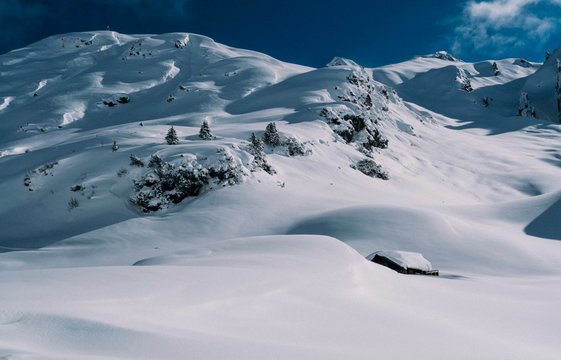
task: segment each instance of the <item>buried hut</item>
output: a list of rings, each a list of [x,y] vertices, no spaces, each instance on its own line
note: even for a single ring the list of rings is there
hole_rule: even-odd
[[[431,263],[419,253],[402,251],[393,251],[378,251],[371,254],[366,257],[367,260],[374,262],[392,269],[403,274],[414,274],[439,276],[439,271],[433,268]]]

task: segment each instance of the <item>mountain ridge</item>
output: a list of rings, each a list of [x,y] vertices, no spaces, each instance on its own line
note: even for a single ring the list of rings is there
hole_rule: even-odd
[[[466,63],[443,51],[371,70],[342,57],[319,69],[286,63],[254,51],[233,48],[196,34],[127,35],[101,31],[57,35],[0,56],[0,263],[2,303],[6,310],[0,313],[0,355],[18,359],[95,357],[100,358],[184,358],[198,353],[198,358],[270,358],[329,358],[377,353],[401,360],[413,356],[494,359],[508,353],[514,359],[555,357],[560,320],[557,310],[561,277],[561,235],[554,221],[561,213],[561,125],[556,123],[556,52],[544,65],[508,59]],[[440,270],[441,278],[405,277],[365,260],[365,256],[378,250],[418,251]]]

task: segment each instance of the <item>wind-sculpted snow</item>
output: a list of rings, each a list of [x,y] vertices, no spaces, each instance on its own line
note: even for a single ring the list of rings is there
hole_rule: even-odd
[[[561,127],[558,123],[558,52],[542,65],[517,59],[487,60],[469,64],[443,51],[375,69],[364,68],[350,59],[338,58],[318,69],[283,62],[257,52],[229,47],[196,34],[126,35],[108,31],[61,34],[0,56],[0,358],[21,359],[226,359],[330,359],[353,358],[553,359],[559,354],[561,267],[561,236],[559,231],[561,168]],[[420,252],[440,273],[440,277],[403,276],[363,258],[378,250]]]

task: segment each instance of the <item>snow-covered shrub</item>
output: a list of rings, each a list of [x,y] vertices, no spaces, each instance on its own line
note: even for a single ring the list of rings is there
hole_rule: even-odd
[[[366,158],[368,159],[363,159],[359,161],[355,164],[350,166],[368,176],[375,178],[379,178],[385,180],[389,180],[389,173],[385,170],[373,160]]]
[[[262,169],[271,175],[275,174],[276,172],[272,166],[267,162],[266,156],[264,152],[264,145],[262,140],[255,135],[253,132],[249,140],[249,144],[246,150],[253,156],[253,160],[252,164],[254,169],[258,168]]]
[[[498,66],[496,62],[493,62],[492,65],[492,69],[495,76],[497,76],[501,74],[501,73]]]
[[[85,190],[85,186],[82,184],[78,184],[71,186],[70,189],[73,192],[80,192]]]
[[[152,154],[150,158],[148,163],[148,167],[151,168],[157,169],[161,168],[163,164],[163,159],[158,155],[156,154]]]
[[[204,140],[211,140],[215,138],[210,129],[210,127],[207,121],[205,120],[204,120],[201,126],[199,133],[199,138],[203,139]]]
[[[114,152],[118,150],[119,148],[119,146],[118,146],[116,141],[114,141],[112,147],[112,151]]]
[[[50,162],[45,164],[41,166],[37,169],[32,172],[36,172],[45,176],[50,175],[52,176],[54,167],[58,165],[58,162],[56,161],[54,162]]]
[[[186,45],[187,44],[183,41],[178,39],[177,41],[176,39],[175,45],[174,43],[175,48],[180,49],[184,48]]]
[[[270,122],[267,126],[263,136],[263,141],[257,144],[254,132],[249,140],[256,149],[260,147],[264,148],[263,144],[269,145],[269,150],[275,153],[287,156],[308,155],[312,153],[312,151],[306,148],[304,144],[300,142],[296,139],[290,136],[280,134],[277,129],[275,122]],[[253,153],[261,154],[264,157],[264,149],[257,151],[253,151]]]
[[[283,140],[283,145],[287,147],[288,155],[291,156],[303,156],[311,154],[311,150],[307,149],[304,144],[300,142],[296,139],[292,137],[288,137],[284,142]]]
[[[187,197],[198,196],[201,192],[203,188],[208,182],[209,175],[207,170],[194,160],[189,163],[182,163],[178,165],[166,162],[153,162],[153,170],[145,174],[139,179],[134,181],[134,193],[129,200],[145,212],[157,211],[165,207],[171,203],[177,204]],[[153,155],[151,159],[160,158]]]
[[[117,98],[117,102],[119,102],[121,104],[126,104],[130,102],[130,98],[126,96],[121,96],[121,98],[120,96],[118,100]]]
[[[179,138],[178,138],[176,130],[172,126],[168,131],[166,136],[165,139],[168,145],[174,145],[179,144]]]
[[[124,168],[122,168],[117,171],[118,178],[119,177],[123,177],[127,175],[128,174],[128,170]]]
[[[144,212],[157,211],[167,207],[171,204],[176,204],[187,198],[198,196],[207,189],[212,189],[212,185],[233,185],[243,181],[243,177],[247,175],[239,158],[232,151],[225,147],[219,147],[215,156],[205,157],[200,162],[195,158],[178,162],[167,162],[157,155],[152,155],[148,164],[149,171],[134,181],[133,194],[130,198],[131,203],[137,206]]]
[[[133,154],[131,154],[129,158],[130,158],[130,165],[133,166],[144,167],[145,165],[143,161],[137,156]]]
[[[518,115],[519,116],[531,117],[536,118],[536,113],[535,109],[530,103],[530,101],[527,93],[525,92],[521,92],[519,100]]]
[[[218,179],[219,182],[225,182],[229,185],[233,185],[242,181],[243,177],[245,174],[242,167],[241,163],[235,159],[231,152],[225,147],[221,147],[217,149],[217,155],[218,161],[210,165],[208,169],[208,173],[210,177]]]
[[[69,200],[67,205],[68,211],[71,211],[76,208],[79,207],[79,202],[76,198],[72,197]]]
[[[277,129],[276,126],[275,122],[270,122],[266,127],[265,131],[263,135],[263,142],[268,145],[273,146],[279,146],[281,143],[280,137]]]
[[[32,189],[30,187],[32,183],[31,177],[28,173],[24,178],[24,182],[23,180],[24,186],[29,187],[29,190],[32,191]]]

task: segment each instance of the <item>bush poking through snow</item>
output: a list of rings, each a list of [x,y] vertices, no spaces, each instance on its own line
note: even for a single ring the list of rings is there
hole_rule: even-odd
[[[130,98],[126,96],[121,96],[117,101],[121,104],[126,104],[130,102]]]
[[[122,177],[126,176],[128,174],[128,170],[124,168],[122,168],[118,170],[117,175],[117,176],[121,178]]]
[[[495,76],[497,76],[501,74],[501,73],[498,66],[496,62],[493,62],[492,65],[493,72]]]
[[[119,148],[119,146],[118,146],[116,141],[114,141],[112,147],[112,151],[114,152],[118,150]]]
[[[385,170],[372,159],[362,159],[355,164],[350,166],[357,170],[370,177],[383,179],[384,180],[389,180],[389,173]]]
[[[307,149],[304,145],[294,138],[292,137],[288,137],[283,143],[283,145],[287,146],[288,155],[291,156],[305,156],[310,154],[311,150]]]
[[[199,196],[208,184],[220,184],[224,186],[233,185],[242,181],[246,174],[240,161],[225,147],[217,148],[216,157],[209,160],[205,158],[205,165],[201,164],[195,159],[188,162],[183,161],[178,164],[164,161],[157,155],[151,156],[148,166],[151,170],[138,179],[134,181],[134,194],[130,197],[130,201],[144,212],[153,212],[167,207],[171,204],[176,204],[189,197]]]
[[[211,178],[216,178],[220,182],[225,182],[224,186],[225,185],[233,185],[242,181],[244,174],[240,161],[237,161],[228,149],[224,147],[217,148],[218,162],[211,165],[208,169],[208,173]]]
[[[187,197],[199,195],[203,188],[208,182],[208,171],[195,161],[187,164],[184,163],[178,166],[171,163],[164,162],[158,167],[143,176],[138,180],[134,180],[134,187],[135,193],[129,200],[144,212],[148,212],[157,211],[168,206],[171,203],[177,204]]]
[[[76,185],[71,186],[70,190],[73,192],[80,192],[85,190],[85,189],[84,185],[80,184],[76,184]]]
[[[79,202],[76,198],[72,197],[69,200],[67,205],[68,211],[71,211],[76,208],[79,207]]]
[[[133,154],[131,154],[130,157],[130,165],[133,166],[144,167],[145,165],[143,161],[137,156]]]
[[[266,127],[265,132],[263,135],[263,142],[268,145],[273,146],[277,146],[281,145],[281,141],[275,122],[270,122]]]
[[[176,131],[172,126],[168,131],[166,136],[165,139],[168,145],[174,145],[179,144],[179,139],[177,135]]]
[[[155,154],[152,154],[150,158],[148,163],[148,167],[157,169],[161,168],[163,164],[163,160],[159,155]]]
[[[210,127],[207,121],[205,120],[204,120],[201,126],[199,133],[199,138],[201,138],[203,140],[212,140],[215,138],[210,129]]]

